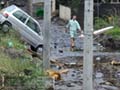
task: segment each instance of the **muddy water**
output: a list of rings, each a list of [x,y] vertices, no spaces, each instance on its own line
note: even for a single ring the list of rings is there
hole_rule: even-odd
[[[120,90],[120,65],[111,65],[111,61],[113,60],[120,61],[120,56],[97,56],[95,57],[94,58],[94,66],[93,64],[94,70],[93,76],[94,86],[94,90]],[[83,90],[82,86],[83,84],[83,58],[79,57],[65,57],[67,58],[62,58],[57,60],[58,62],[63,63],[64,63],[64,68],[68,68],[69,70],[70,71],[66,74],[63,74],[62,76],[63,80],[61,81],[56,81],[55,83],[55,87],[54,85],[55,90]]]

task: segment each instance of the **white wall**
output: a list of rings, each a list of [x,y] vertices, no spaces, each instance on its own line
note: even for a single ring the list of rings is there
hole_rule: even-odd
[[[59,10],[59,15],[61,19],[68,20],[71,18],[71,9],[68,7],[62,5],[58,6],[60,7]]]
[[[56,11],[56,0],[51,0],[52,2],[52,9],[51,7],[53,13],[54,12]]]
[[[41,2],[44,2],[44,0],[32,0],[32,2],[33,4]]]

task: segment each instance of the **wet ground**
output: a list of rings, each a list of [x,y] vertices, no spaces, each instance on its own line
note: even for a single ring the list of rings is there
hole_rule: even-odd
[[[76,47],[74,48],[76,48],[74,52],[70,51],[70,36],[68,31],[66,34],[65,29],[65,24],[66,26],[65,22],[61,21],[58,22],[58,21],[55,22],[54,20],[51,25],[50,36],[51,38],[50,39],[51,43],[50,41],[51,53],[51,58],[61,57],[74,56],[78,55],[78,53],[82,53],[83,51],[83,38],[80,38],[79,36],[80,34],[78,33],[76,37],[75,42]],[[104,47],[99,43],[95,41],[94,42],[94,51],[100,51],[104,49]],[[41,25],[43,31],[43,21],[39,21]]]
[[[109,57],[103,56],[95,56],[94,59],[94,66],[93,64],[94,70],[93,76],[94,86],[94,90],[120,90],[119,87],[120,89],[120,64],[116,65],[112,65],[111,62],[114,60],[118,62],[120,61],[120,57],[118,56],[107,56]],[[62,63],[60,64],[64,64],[64,68],[70,69],[68,70],[70,71],[66,74],[62,75],[63,81],[56,81],[55,83],[55,87],[54,85],[55,90],[83,90],[82,86],[83,82],[83,58],[81,57],[65,57],[67,58],[62,58],[57,60],[57,62]],[[54,68],[55,70],[55,67]]]
[[[69,71],[67,74],[63,74],[62,76],[63,80],[61,81],[56,81],[54,87],[55,90],[83,90],[82,86],[83,82],[83,45],[83,39],[82,39],[78,37],[79,35],[76,38],[76,51],[72,52],[70,50],[70,38],[69,33],[65,33],[65,27],[63,22],[62,25],[61,25],[55,22],[52,22],[50,33],[51,35],[51,46],[50,44],[51,50],[51,55],[50,59],[55,59],[55,60],[65,66],[59,68],[58,66],[53,66],[52,68],[56,70],[61,69],[69,69]],[[120,90],[120,65],[112,65],[111,62],[113,60],[118,61],[119,63],[120,59],[120,54],[119,52],[115,53],[108,53],[110,52],[105,53],[101,52],[104,48],[102,45],[94,41],[94,66],[93,64],[94,70],[93,76],[94,86],[94,90]],[[40,23],[42,27],[43,25],[43,24],[41,20]]]

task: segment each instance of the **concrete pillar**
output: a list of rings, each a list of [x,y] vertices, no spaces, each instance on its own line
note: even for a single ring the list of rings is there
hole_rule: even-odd
[[[85,33],[84,42],[84,56],[83,71],[83,90],[94,90],[93,87],[93,0],[85,0],[84,17],[85,15],[84,20],[84,35]]]
[[[50,63],[49,59],[50,55],[50,29],[51,25],[50,27],[51,23],[51,0],[45,0],[44,3],[44,31],[43,29],[44,33],[43,31],[44,40],[43,43],[44,41],[43,52],[43,65],[44,71],[50,68]]]

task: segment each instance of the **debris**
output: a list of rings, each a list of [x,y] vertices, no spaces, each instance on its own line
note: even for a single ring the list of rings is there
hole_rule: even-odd
[[[65,63],[66,66],[77,66],[77,63],[76,62],[73,62],[69,63]]]
[[[111,65],[120,65],[120,62],[118,61],[113,60],[112,62],[111,60]]]
[[[63,50],[61,49],[60,48],[59,53],[63,53]]]
[[[96,60],[99,61],[102,59],[100,57],[96,57]]]
[[[65,86],[70,87],[74,87],[74,85],[70,83],[66,83],[68,84]]]
[[[75,74],[70,75],[73,77],[75,77]]]
[[[66,74],[70,71],[68,69],[64,69],[59,71],[61,75],[62,74]]]
[[[70,71],[67,69],[63,69],[65,70],[54,71],[56,70],[48,70],[46,71],[50,77],[54,80],[62,80],[61,75],[62,74],[66,74]]]
[[[12,41],[9,41],[8,43],[8,47],[11,48],[14,46]]]
[[[30,53],[33,58],[36,57],[38,57],[41,61],[42,59],[42,54],[40,53],[35,52],[30,49],[27,49],[29,53]]]
[[[100,83],[100,85],[108,85],[112,86],[113,84],[112,83],[107,81],[107,82]]]
[[[49,70],[45,71],[49,74],[47,75],[54,80],[61,80],[61,76],[59,72],[52,70]]]
[[[53,64],[58,65],[56,66],[62,67],[65,65],[61,63],[56,60],[50,60],[50,63]]]
[[[54,43],[54,47],[56,50],[57,46],[57,43]]]

